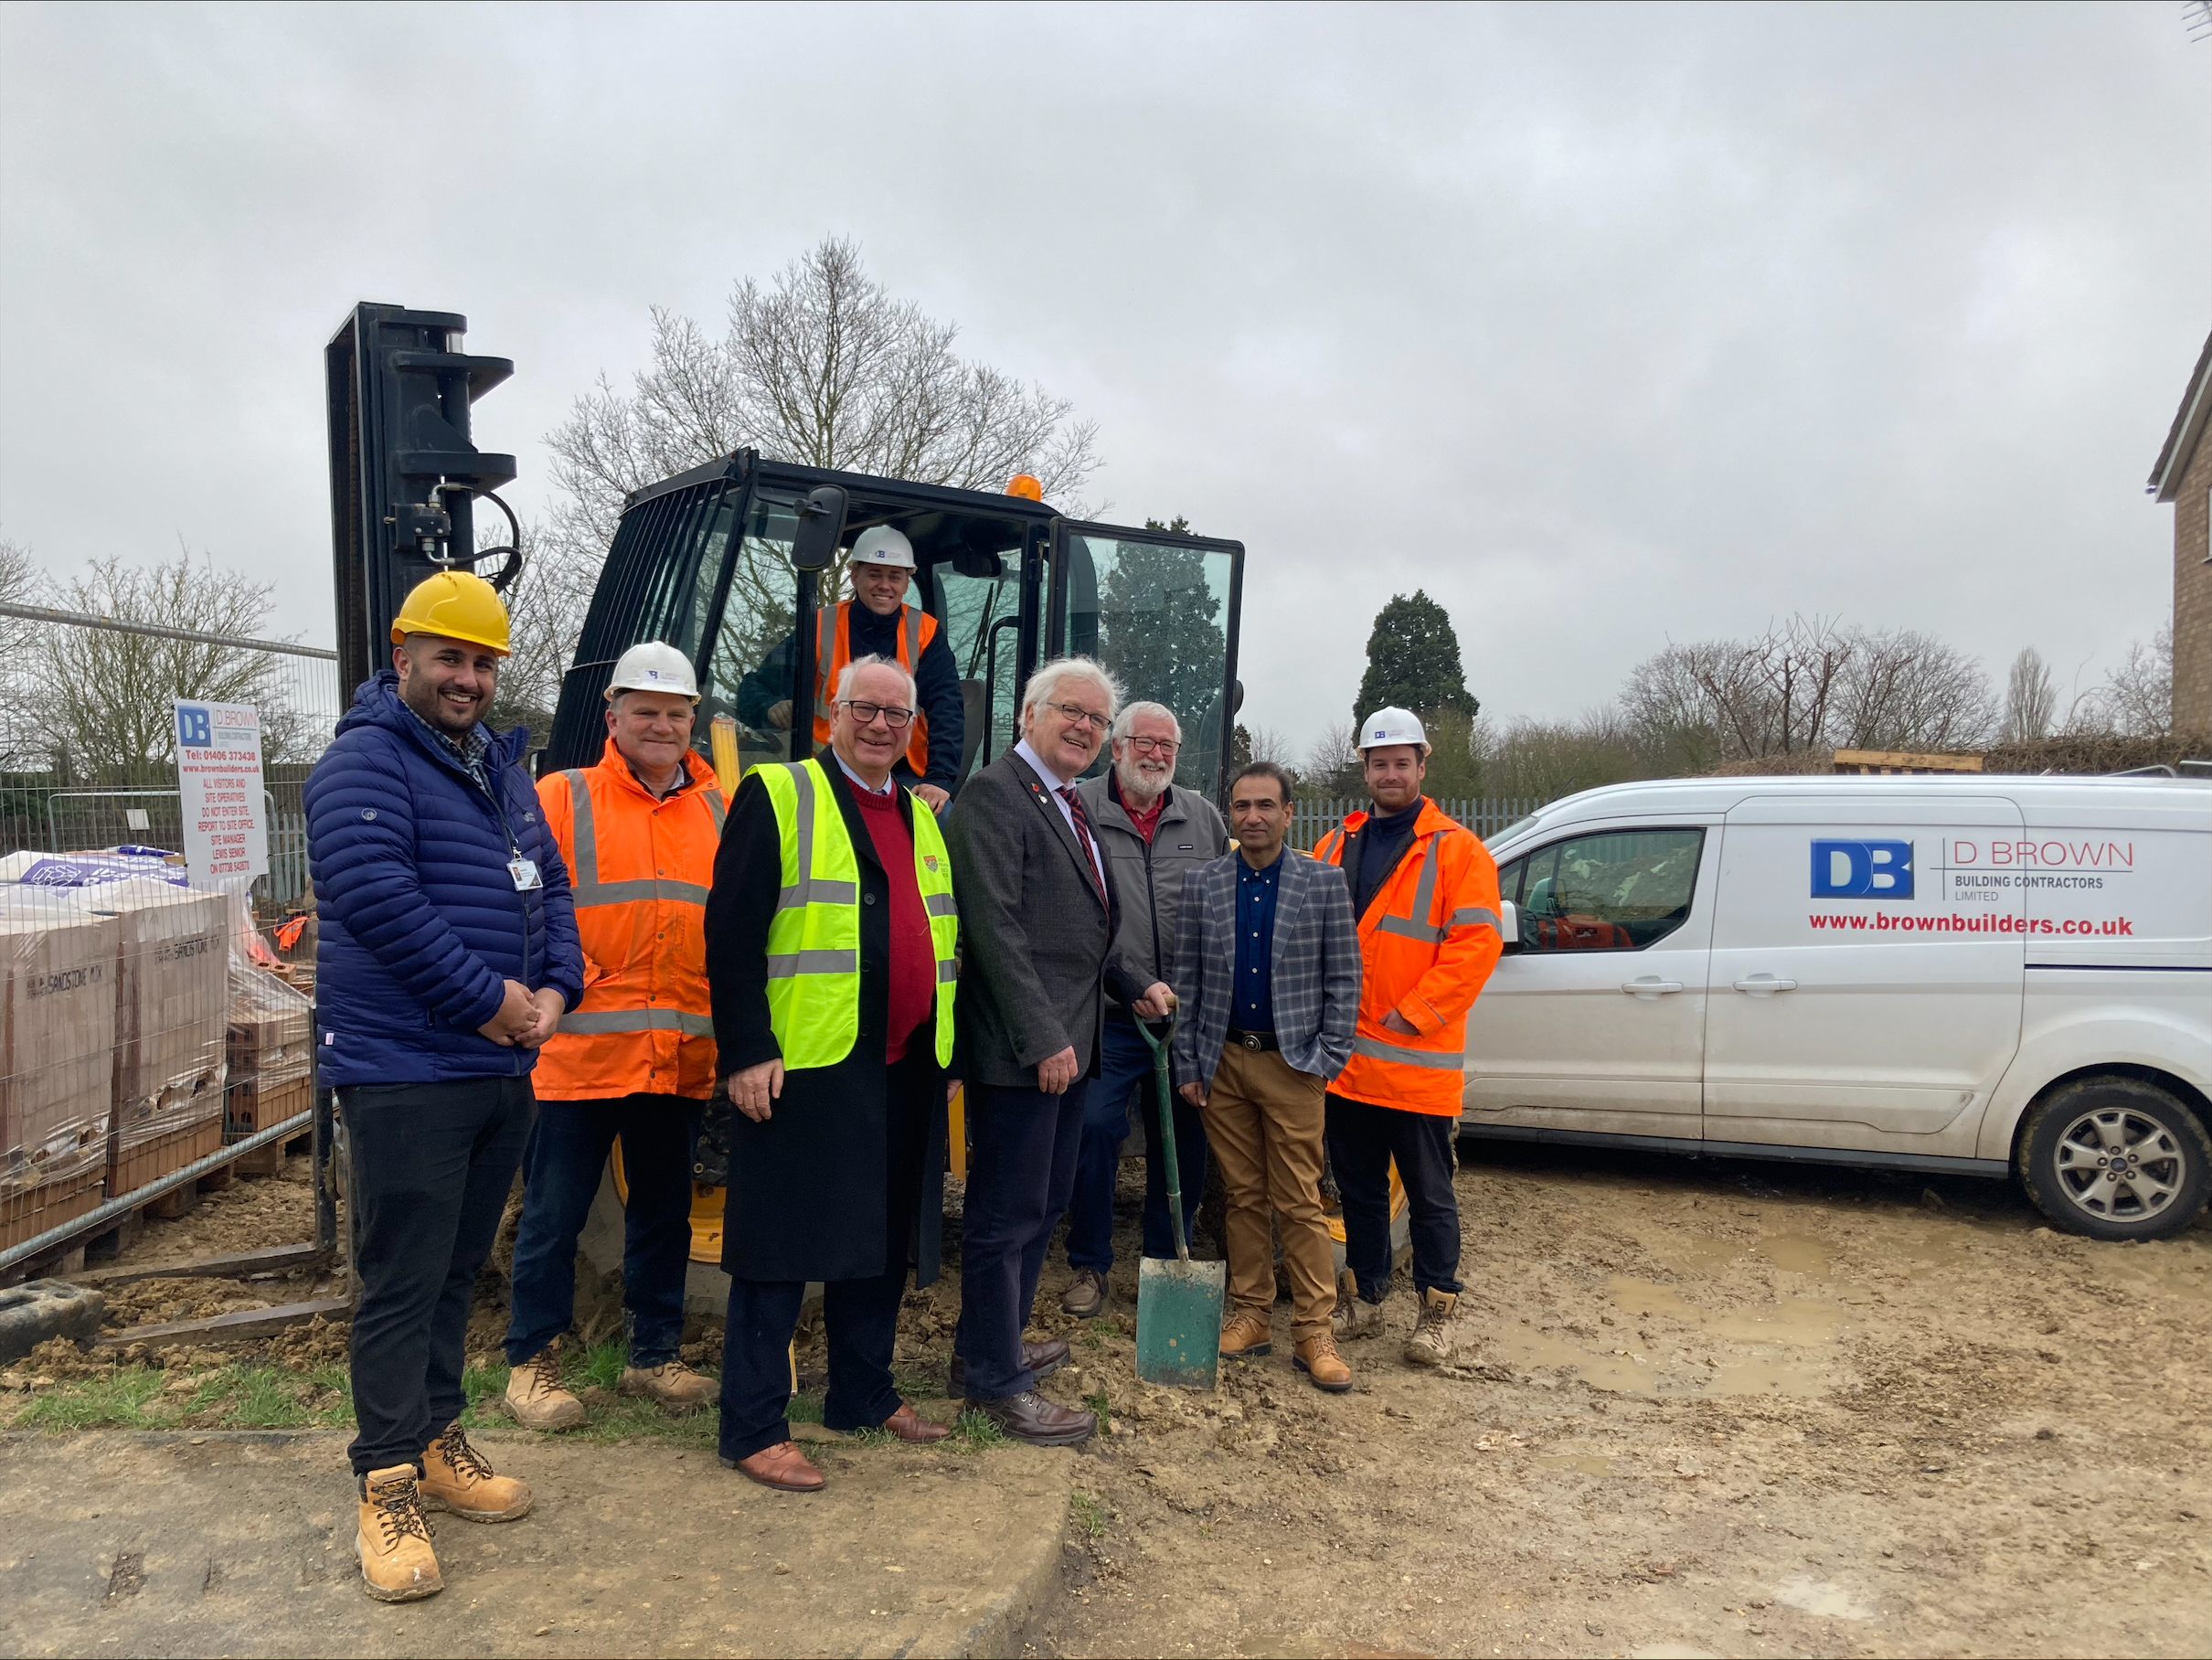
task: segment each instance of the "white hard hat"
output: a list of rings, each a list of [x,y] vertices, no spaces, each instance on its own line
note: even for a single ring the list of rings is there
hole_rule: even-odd
[[[1421,720],[1410,711],[1393,706],[1377,710],[1362,721],[1356,748],[1363,752],[1371,748],[1405,744],[1418,745],[1426,754],[1430,747]]]
[[[877,526],[864,531],[855,541],[849,555],[849,562],[894,566],[912,570],[917,568],[910,541],[901,531],[888,526]]]
[[[617,663],[605,695],[610,701],[621,691],[633,690],[678,693],[696,702],[700,698],[693,665],[683,654],[669,644],[655,641],[634,645],[624,652]]]

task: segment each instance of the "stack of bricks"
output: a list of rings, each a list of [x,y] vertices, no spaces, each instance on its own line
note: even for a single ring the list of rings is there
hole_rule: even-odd
[[[119,928],[113,920],[82,911],[69,889],[0,885],[0,1250],[96,1209],[102,1198],[113,1101]]]

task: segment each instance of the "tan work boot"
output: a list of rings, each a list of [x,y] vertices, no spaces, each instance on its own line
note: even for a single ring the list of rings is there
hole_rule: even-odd
[[[1338,1355],[1333,1336],[1323,1335],[1299,1341],[1294,1345],[1293,1364],[1296,1369],[1306,1374],[1314,1387],[1328,1392],[1344,1392],[1351,1389],[1353,1378],[1352,1371]]]
[[[428,1598],[442,1590],[442,1581],[422,1511],[414,1465],[400,1465],[368,1473],[364,1479],[358,1507],[356,1549],[367,1595],[382,1601],[404,1601]]]
[[[650,1398],[666,1410],[685,1414],[702,1408],[713,1400],[718,1389],[716,1382],[676,1360],[649,1368],[625,1367],[617,1385],[620,1394]]]
[[[1220,1331],[1218,1352],[1222,1359],[1247,1359],[1268,1356],[1271,1349],[1271,1323],[1267,1311],[1236,1308]]]
[[[495,1523],[520,1518],[531,1508],[532,1494],[526,1484],[516,1478],[497,1476],[488,1463],[467,1442],[458,1420],[431,1442],[422,1458],[424,1474],[420,1488],[423,1508],[445,1511],[473,1521]]]
[[[1431,1288],[1424,1293],[1418,1325],[1405,1345],[1402,1357],[1409,1365],[1434,1367],[1448,1364],[1453,1357],[1456,1346],[1453,1324],[1458,1295]]]
[[[525,1428],[555,1432],[584,1423],[587,1411],[579,1399],[560,1386],[557,1345],[549,1345],[535,1356],[511,1369],[504,1398],[505,1408]]]
[[[1348,1268],[1339,1272],[1337,1282],[1337,1300],[1331,1315],[1332,1335],[1339,1342],[1372,1336],[1382,1325],[1384,1303],[1368,1303],[1360,1296],[1355,1273]]]

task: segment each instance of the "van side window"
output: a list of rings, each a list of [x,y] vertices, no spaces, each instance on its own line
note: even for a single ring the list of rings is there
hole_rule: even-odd
[[[1704,834],[1698,827],[1604,833],[1572,838],[1537,851],[1515,864],[1520,888],[1520,930],[1524,952],[1641,949],[1678,929],[1688,916]]]

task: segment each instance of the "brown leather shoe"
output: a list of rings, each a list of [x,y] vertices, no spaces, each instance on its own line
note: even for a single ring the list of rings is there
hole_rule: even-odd
[[[753,1481],[776,1491],[801,1493],[819,1491],[826,1483],[822,1472],[809,1461],[793,1442],[782,1441],[740,1460],[721,1459],[725,1466],[735,1468]]]
[[[1036,1378],[1040,1380],[1067,1363],[1071,1354],[1067,1339],[1055,1337],[1040,1341],[1025,1340],[1023,1344],[1024,1361]],[[949,1364],[948,1392],[952,1399],[963,1399],[966,1395],[966,1373],[964,1360],[956,1354]]]
[[[1352,1387],[1354,1374],[1337,1353],[1333,1336],[1324,1335],[1299,1341],[1294,1346],[1293,1364],[1296,1369],[1306,1374],[1315,1388],[1333,1393],[1348,1391]]]
[[[1109,1301],[1109,1289],[1106,1276],[1094,1269],[1079,1269],[1059,1300],[1062,1312],[1079,1320],[1095,1318],[1105,1313]]]
[[[1249,1359],[1268,1356],[1271,1350],[1271,1321],[1267,1312],[1245,1308],[1234,1309],[1220,1331],[1218,1352],[1223,1359]]]
[[[920,1418],[910,1404],[902,1401],[897,1410],[880,1427],[903,1442],[920,1444],[940,1441],[948,1437],[952,1431],[948,1426]]]
[[[1069,1446],[1087,1441],[1095,1432],[1097,1419],[1092,1412],[1061,1407],[1031,1390],[996,1400],[969,1399],[968,1407],[984,1414],[1011,1439],[1039,1446]]]

